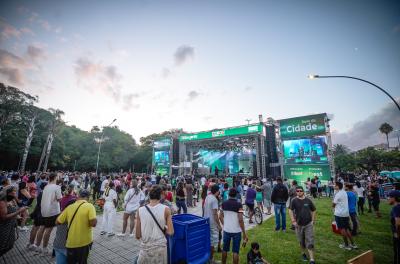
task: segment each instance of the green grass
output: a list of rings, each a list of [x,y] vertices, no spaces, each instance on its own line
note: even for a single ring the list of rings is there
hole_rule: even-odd
[[[342,237],[331,232],[331,223],[333,219],[333,215],[331,207],[331,200],[326,198],[314,200],[317,208],[317,219],[315,229],[316,263],[333,263],[331,264],[346,263],[350,259],[370,249],[374,251],[375,263],[380,264],[391,263],[393,258],[392,245],[389,216],[390,212],[390,207],[385,200],[381,202],[382,218],[378,219],[372,213],[366,213],[360,216],[361,230],[361,234],[354,238],[356,243],[359,247],[359,250],[346,251],[338,247],[339,243],[342,243]],[[264,222],[263,224],[248,231],[249,241],[244,249],[243,246],[240,251],[240,263],[247,263],[246,255],[250,248],[251,242],[257,241],[260,245],[260,247],[263,257],[272,264],[285,263],[295,264],[296,263],[304,263],[301,259],[301,252],[294,231],[288,229],[286,233],[274,231],[275,222],[274,217]],[[228,263],[232,263],[232,257],[230,253],[228,256]],[[290,227],[289,217],[287,213],[287,226]],[[217,259],[221,259],[221,254],[217,254]]]

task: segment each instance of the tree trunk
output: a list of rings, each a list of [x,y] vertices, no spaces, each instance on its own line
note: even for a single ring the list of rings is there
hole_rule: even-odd
[[[46,152],[45,160],[43,168],[43,171],[46,172],[49,158],[51,149],[52,148],[52,144],[54,137],[52,132],[50,135],[50,136]]]
[[[387,149],[389,149],[389,142],[388,137],[388,133],[386,133],[387,143]]]
[[[43,147],[41,155],[39,162],[37,171],[39,172],[41,168],[46,152],[46,151],[48,144],[50,136],[50,132]]]
[[[35,128],[35,123],[36,117],[35,115],[32,119],[30,124],[28,128],[28,135],[26,141],[24,150],[23,155],[22,162],[20,167],[20,171],[24,171],[25,169],[26,162],[29,151],[33,137],[33,135]]]

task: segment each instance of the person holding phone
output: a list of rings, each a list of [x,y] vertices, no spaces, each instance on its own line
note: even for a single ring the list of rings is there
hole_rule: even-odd
[[[107,233],[109,237],[114,236],[113,228],[117,205],[118,197],[117,193],[114,188],[115,188],[114,182],[112,181],[111,180],[105,190],[102,198],[105,200],[102,225],[102,230],[100,234],[101,235],[103,235]]]

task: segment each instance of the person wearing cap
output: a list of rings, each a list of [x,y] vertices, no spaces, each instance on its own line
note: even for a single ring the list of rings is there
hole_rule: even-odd
[[[316,214],[316,208],[312,201],[308,198],[305,195],[303,187],[297,185],[296,190],[296,197],[291,200],[289,207],[289,215],[291,219],[292,225],[294,225],[299,243],[302,251],[302,256],[304,262],[310,260],[310,264],[315,264],[314,253],[314,226]],[[308,251],[308,257],[306,251]]]
[[[67,252],[67,263],[75,263],[86,264],[93,240],[92,228],[96,226],[97,223],[95,207],[90,203],[88,201],[90,194],[89,190],[83,189],[80,191],[76,202],[65,208],[65,210],[61,213],[57,219],[57,224],[62,224],[67,223],[68,227],[66,244]]]
[[[222,263],[226,263],[227,259],[227,254],[230,250],[231,239],[232,241],[233,263],[239,263],[239,253],[241,240],[243,234],[243,240],[247,242],[247,237],[244,225],[243,216],[243,211],[242,204],[236,200],[237,192],[236,188],[231,188],[228,194],[230,198],[222,203],[222,209],[219,216],[220,221],[223,226],[223,242]]]
[[[399,264],[400,262],[400,191],[396,190],[393,190],[388,193],[388,203],[392,206],[393,206],[390,214],[391,224],[391,228],[393,236],[393,248],[394,256],[393,263],[395,264]]]

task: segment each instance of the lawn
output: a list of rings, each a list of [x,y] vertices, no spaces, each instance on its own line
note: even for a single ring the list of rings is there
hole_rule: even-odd
[[[389,216],[390,208],[386,201],[381,201],[382,218],[376,219],[372,213],[366,213],[360,216],[361,230],[362,233],[355,237],[355,241],[359,248],[358,250],[347,251],[339,248],[338,245],[342,242],[342,238],[331,231],[331,224],[333,217],[331,206],[331,200],[327,198],[322,198],[315,201],[317,212],[317,219],[315,229],[316,263],[330,263],[334,264],[341,263],[347,263],[348,260],[370,249],[374,251],[375,263],[380,264],[392,263],[393,258]],[[275,219],[271,218],[259,226],[248,231],[249,242],[247,243],[246,248],[241,248],[240,255],[240,263],[246,263],[246,255],[250,248],[251,242],[256,241],[260,243],[262,255],[272,264],[285,263],[293,264],[298,263],[304,263],[301,258],[301,252],[294,232],[289,229],[286,233],[274,231]],[[290,227],[290,219],[287,213],[287,226]],[[232,258],[230,253],[228,256],[228,263],[231,263]],[[222,254],[217,254],[219,260]]]

